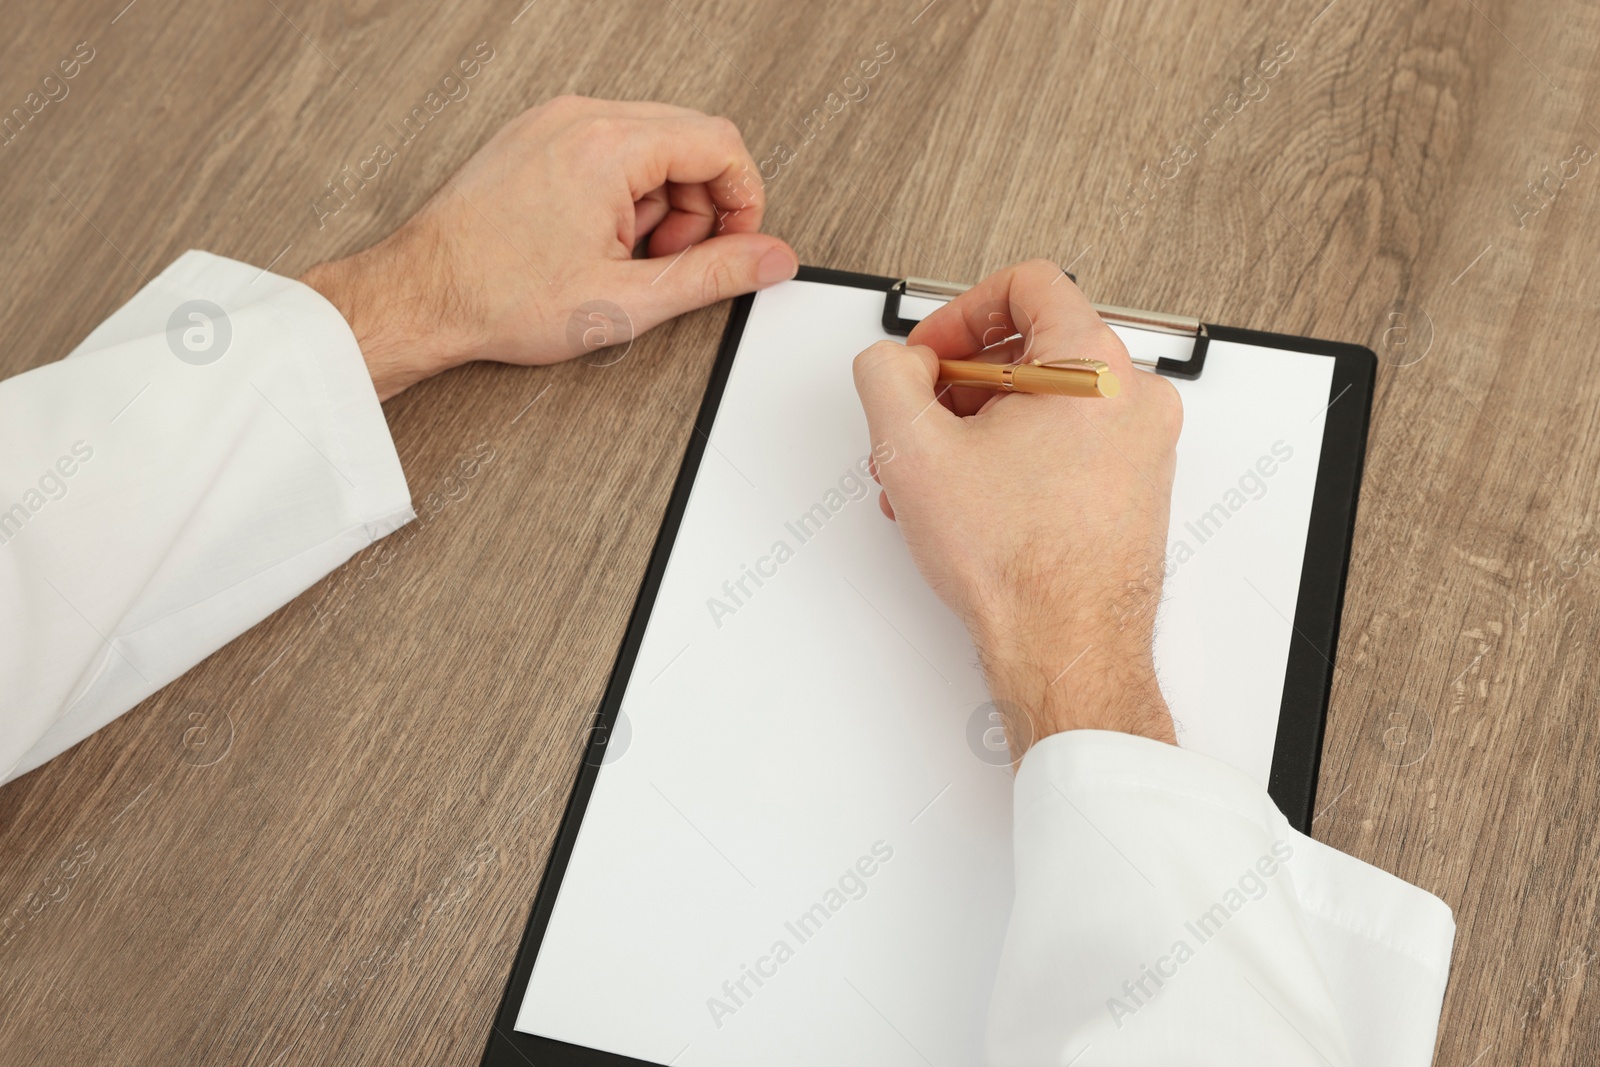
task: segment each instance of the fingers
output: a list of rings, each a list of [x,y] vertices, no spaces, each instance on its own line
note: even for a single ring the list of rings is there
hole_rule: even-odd
[[[702,186],[715,221],[714,230],[720,233],[753,233],[759,230],[765,204],[764,189],[755,164],[736,126],[727,119],[693,114],[629,120],[623,148],[623,166],[635,200],[666,182],[682,186]]]
[[[620,165],[635,203],[636,241],[648,232],[648,258],[620,264],[636,329],[643,331],[677,315],[794,277],[799,259],[784,241],[758,233],[764,206],[764,190],[755,165],[734,123],[684,108],[645,102],[615,102],[562,98],[549,106],[583,124],[585,133],[612,145],[612,153],[601,155]]]
[[[717,226],[717,210],[706,186],[669,184],[666,188],[670,209],[651,235],[648,247],[650,256],[675,255],[690,245],[712,236]]]
[[[677,255],[630,261],[616,265],[623,272],[627,306],[639,333],[677,315],[793,278],[799,267],[795,252],[778,237],[756,233],[735,233],[712,237],[682,249]]]
[[[663,186],[648,193],[634,204],[635,221],[633,245],[636,249],[645,236],[650,234],[671,213],[671,204],[668,198],[667,189]]]
[[[939,389],[940,404],[960,416],[976,415],[1007,395],[987,389],[958,386],[946,386]],[[1025,357],[1025,342],[1020,338],[1013,338],[987,348],[969,357],[969,361],[1003,365],[1021,362]]]
[[[938,370],[937,357],[926,347],[909,347],[886,341],[877,343],[857,356],[853,365],[854,382],[867,417],[871,440],[876,443],[890,442],[900,451],[912,427],[920,420],[935,424],[955,417],[938,403],[936,391]]]
[[[673,255],[713,234],[759,233],[765,205],[765,186],[737,127],[728,119],[710,116],[691,109],[645,101],[603,101],[565,95],[530,111],[523,128],[530,132],[546,123],[565,127],[573,167],[620,167],[636,207],[635,241],[649,233],[649,254]],[[663,213],[654,201],[665,196],[671,208]],[[609,173],[590,178],[610,178]]]
[[[1094,358],[1110,363],[1119,376],[1132,371],[1125,348],[1077,287],[1053,262],[1035,260],[998,271],[928,316],[912,330],[907,343],[928,345],[944,359],[966,358],[1012,334],[1021,334],[1029,358],[1040,358],[1040,348],[1047,349],[1049,358]]]

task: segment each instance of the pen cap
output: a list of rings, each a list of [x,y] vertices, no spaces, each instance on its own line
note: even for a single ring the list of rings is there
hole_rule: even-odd
[[[1014,389],[1021,392],[1077,396],[1089,396],[1116,397],[1120,391],[1120,380],[1113,372],[1088,369],[1045,367],[1022,364],[1011,370]]]

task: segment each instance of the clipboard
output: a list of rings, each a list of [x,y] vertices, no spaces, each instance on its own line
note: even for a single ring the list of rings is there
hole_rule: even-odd
[[[762,394],[760,364],[739,359],[745,343],[765,345],[763,359],[797,332],[828,334],[836,348],[872,332],[898,336],[961,286],[802,267],[795,281],[736,300],[639,595],[481,1062],[486,1066],[616,1067],[649,1064],[925,1062],[916,1041],[971,1062],[1009,904],[1009,768],[975,769],[993,747],[981,704],[925,722],[910,714],[942,692],[917,657],[952,686],[963,685],[955,636],[925,600],[902,608],[884,590],[917,597],[902,573],[882,588],[861,572],[843,578],[861,601],[805,599],[829,563],[824,534],[838,546],[881,535],[852,501],[815,530],[793,557],[737,606],[714,642],[673,652],[690,629],[684,576],[711,573],[695,538],[738,537],[744,511],[762,509],[761,490],[726,452],[732,448],[763,482],[795,448],[733,449],[738,406]],[[1194,397],[1215,396],[1244,370],[1268,376],[1292,363],[1312,367],[1301,395],[1322,405],[1306,422],[1319,430],[1313,485],[1305,480],[1311,450],[1297,437],[1299,469],[1267,488],[1206,539],[1213,546],[1275,508],[1305,515],[1303,551],[1290,531],[1266,550],[1298,558],[1290,610],[1271,603],[1289,579],[1263,580],[1255,615],[1286,635],[1281,691],[1265,786],[1293,825],[1309,830],[1376,368],[1374,353],[1362,346],[1237,328],[1122,308],[1099,309],[1143,365],[1185,384]],[[927,650],[899,646],[898,677],[863,709],[875,710],[903,683],[922,694],[882,736],[910,727],[904,752],[862,751],[861,737],[836,752],[795,730],[802,714],[770,716],[742,740],[754,762],[778,752],[777,767],[749,768],[673,742],[731,720],[721,707],[697,707],[695,692],[715,694],[764,631],[786,626],[791,648],[815,639],[848,661],[856,642],[890,644],[912,632]],[[879,811],[879,830],[855,833],[854,810],[835,812],[826,793],[808,797],[817,810],[800,819],[783,790],[804,791],[780,754],[783,743],[801,747],[804,767],[840,775],[854,808]],[[819,661],[767,680],[773,704],[816,683],[834,665]],[[769,395],[803,407],[813,399],[776,374]],[[824,869],[865,887],[861,896],[822,889]],[[792,960],[761,956],[763,931],[790,947]],[[780,433],[745,411],[745,442]],[[902,802],[920,779],[931,799],[915,815]],[[804,918],[843,900],[822,936]],[[984,901],[950,930],[935,917]],[[840,391],[830,384],[825,411],[842,420]],[[1188,533],[1175,491],[1173,542]],[[1186,582],[1204,567],[1184,563],[1168,584]],[[786,825],[778,845],[762,836],[763,825]],[[836,358],[848,382],[848,360],[876,336]],[[1229,550],[1213,547],[1203,566],[1214,568]],[[805,300],[828,300],[830,314],[815,314]],[[977,882],[949,890],[972,870]],[[1176,717],[1187,711],[1169,689]]]

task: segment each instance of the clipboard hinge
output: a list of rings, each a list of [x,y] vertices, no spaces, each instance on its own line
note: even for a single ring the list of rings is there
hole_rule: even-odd
[[[1202,374],[1209,341],[1207,324],[1193,317],[1095,303],[1092,307],[1109,323],[1157,333],[1193,338],[1194,343],[1188,360],[1133,358],[1134,365],[1171,377],[1189,380],[1198,379]],[[894,283],[887,292],[882,322],[885,331],[896,336],[906,336],[919,320],[900,317],[902,299],[906,297],[947,302],[970,289],[970,285],[926,278],[908,277]],[[1068,277],[1075,283],[1077,278],[1069,272]]]

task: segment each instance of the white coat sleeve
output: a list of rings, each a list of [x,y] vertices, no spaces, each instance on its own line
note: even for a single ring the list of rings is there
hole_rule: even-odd
[[[986,1038],[986,1061],[996,1066],[1151,1067],[1268,1064],[1281,1067],[1424,1067],[1431,1063],[1454,937],[1451,910],[1435,896],[1293,830],[1260,785],[1219,761],[1147,739],[1102,731],[1073,731],[1046,738],[1027,754],[1016,777],[1014,817],[1015,901],[991,1003]]]
[[[414,517],[404,475],[354,335],[335,308],[309,287],[241,263],[190,251],[136,294],[64,359],[0,382],[0,781],[8,781],[60,753],[153,693],[278,608],[356,552]]]

